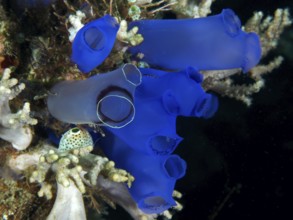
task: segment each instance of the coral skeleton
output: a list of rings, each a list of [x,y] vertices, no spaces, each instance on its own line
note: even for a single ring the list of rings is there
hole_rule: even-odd
[[[48,187],[48,183],[46,181],[46,176],[50,169],[56,174],[56,181],[64,187],[69,187],[71,182],[73,181],[75,185],[81,193],[85,193],[85,182],[91,185],[96,185],[96,179],[101,172],[111,180],[117,182],[127,182],[130,187],[134,179],[130,174],[125,171],[114,168],[114,162],[100,156],[89,154],[93,150],[93,146],[88,144],[93,144],[93,142],[88,140],[88,136],[82,136],[78,134],[77,138],[72,137],[72,135],[66,136],[67,133],[63,135],[64,139],[62,139],[58,150],[54,150],[52,147],[44,154],[40,156],[37,169],[31,173],[30,182],[37,182],[41,184],[41,189],[39,192],[39,196],[45,195],[50,200],[52,197]],[[78,128],[74,128],[69,130],[70,134],[72,130],[79,130]],[[63,142],[67,143],[70,146],[64,146]],[[82,165],[87,163],[87,167]],[[86,132],[84,129],[80,131]],[[65,141],[66,137],[69,141]]]
[[[69,15],[68,20],[68,21],[71,25],[72,26],[68,29],[69,35],[69,41],[72,43],[77,33],[84,25],[82,22],[82,20],[86,17],[84,13],[83,12],[78,10],[77,12],[76,10],[76,14],[73,14]]]
[[[262,48],[262,55],[263,57],[267,55],[272,49],[276,48],[278,40],[279,39],[281,34],[284,30],[284,28],[292,24],[292,20],[290,18],[289,10],[288,8],[286,9],[277,9],[275,12],[273,18],[272,16],[268,16],[264,18],[264,16],[263,12],[259,11],[254,13],[253,17],[246,23],[244,29],[247,31],[251,31],[256,32],[260,36]]]
[[[172,9],[178,13],[183,15],[184,16],[195,18],[205,17],[211,13],[211,7],[213,2],[215,2],[215,0],[204,0],[191,2],[187,0],[169,0],[170,3],[177,3],[172,6]],[[199,3],[194,3],[194,2],[198,2]]]
[[[114,162],[107,159],[107,158],[88,153],[92,150],[92,146],[86,147],[81,151],[76,149],[67,151],[59,151],[51,145],[47,144],[43,144],[35,149],[33,151],[21,154],[8,160],[7,164],[14,172],[21,173],[25,172],[28,168],[35,167],[34,171],[31,174],[29,179],[31,183],[36,182],[40,184],[41,188],[38,192],[38,197],[45,197],[48,199],[53,199],[53,194],[54,184],[47,179],[49,172],[53,172],[55,176],[57,184],[57,194],[53,209],[47,219],[73,219],[73,216],[79,216],[79,219],[85,219],[84,216],[85,211],[83,205],[82,194],[86,193],[86,186],[96,186],[98,176],[101,175],[105,177],[108,181],[112,181],[120,183],[126,182],[130,186],[134,179],[130,174],[123,170],[118,169],[114,167]],[[62,204],[68,208],[65,214],[63,207],[61,210]]]
[[[69,181],[69,185],[70,186],[66,187],[59,183],[57,183],[57,194],[55,202],[53,207],[47,219],[48,220],[69,220],[73,219],[86,220],[86,216],[82,194],[76,186],[72,180]]]
[[[15,149],[19,150],[23,150],[27,148],[30,144],[32,140],[32,132],[29,125],[33,125],[37,124],[37,120],[30,117],[30,103],[26,102],[21,110],[16,113],[12,113],[9,105],[9,101],[15,98],[26,86],[22,83],[18,84],[18,80],[14,78],[10,78],[11,70],[6,68],[3,73],[2,79],[0,82],[0,113],[1,117],[0,122],[1,127],[0,128],[0,137],[5,140],[10,142]]]
[[[136,27],[132,27],[129,31],[128,29],[128,25],[126,20],[122,20],[120,23],[120,27],[117,34],[117,39],[122,42],[129,44],[132,46],[135,46],[140,44],[143,40],[143,39],[142,35],[137,33],[138,32],[138,28]]]
[[[265,83],[263,76],[264,75],[271,72],[280,66],[283,60],[283,56],[278,56],[271,61],[267,64],[259,64],[252,68],[248,74],[249,77],[255,81],[251,84],[243,85],[236,85],[230,77],[241,72],[239,69],[234,69],[215,71],[201,71],[204,75],[203,88],[207,90],[213,91],[223,96],[226,96],[241,101],[249,107],[252,103],[251,95],[256,93],[260,91],[260,89],[264,87]],[[263,19],[263,12],[255,12],[252,18],[247,22],[243,28],[246,31],[256,32],[260,37],[261,44],[262,48],[262,59],[266,57],[270,51],[276,47],[281,34],[285,28],[292,24],[292,21],[288,9],[277,9],[275,12],[274,17],[269,16]]]

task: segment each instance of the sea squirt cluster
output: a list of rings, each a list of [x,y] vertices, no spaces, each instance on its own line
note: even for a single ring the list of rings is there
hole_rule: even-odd
[[[137,68],[132,64],[125,64],[116,70],[103,74],[99,74],[82,81],[68,81],[60,82],[51,89],[51,94],[48,98],[48,107],[51,114],[58,119],[65,122],[75,124],[92,124],[104,125],[106,136],[100,140],[99,144],[109,159],[115,161],[117,167],[128,171],[136,178],[129,191],[139,208],[146,213],[161,213],[176,204],[172,196],[176,181],[185,175],[186,162],[177,155],[172,154],[182,139],[176,133],[176,116],[185,116],[209,118],[214,115],[218,107],[217,97],[204,91],[201,85],[203,78],[199,71],[204,70],[215,70],[239,68],[246,72],[259,62],[261,54],[260,44],[258,35],[254,33],[247,33],[242,30],[239,18],[229,9],[224,9],[220,14],[206,18],[169,20],[139,20],[130,23],[130,28],[137,27],[144,40],[141,44],[129,48],[128,52],[132,55],[132,59],[146,62],[151,68]],[[82,72],[89,72],[101,63],[109,54],[114,44],[117,32],[119,26],[113,17],[107,15],[85,25],[77,34],[72,47],[72,60]]]

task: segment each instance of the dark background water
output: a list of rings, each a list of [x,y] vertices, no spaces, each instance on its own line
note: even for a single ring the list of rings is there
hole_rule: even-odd
[[[179,134],[183,136],[184,140],[177,152],[188,162],[188,168],[186,176],[178,182],[177,187],[184,195],[182,201],[184,205],[183,211],[174,217],[176,219],[195,220],[215,219],[220,220],[235,219],[239,220],[270,219],[293,219],[292,187],[293,183],[292,171],[293,165],[293,104],[293,29],[291,27],[286,29],[280,40],[278,48],[269,54],[270,59],[279,54],[284,56],[285,60],[281,67],[265,77],[266,87],[253,97],[253,105],[248,108],[241,103],[227,98],[220,98],[220,105],[219,110],[215,117],[209,120],[201,120],[193,118],[182,118],[178,120],[177,129]],[[260,10],[267,14],[273,15],[274,9],[289,7],[292,13],[293,2],[283,0],[279,1],[229,0],[217,0],[212,9],[213,13],[219,13],[222,8],[232,8],[239,16],[243,23],[252,15],[253,11]]]

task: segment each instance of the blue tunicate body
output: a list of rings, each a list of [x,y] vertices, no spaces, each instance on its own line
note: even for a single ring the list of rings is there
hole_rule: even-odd
[[[135,180],[129,190],[132,197],[142,211],[151,214],[158,214],[176,205],[172,195],[177,180],[185,175],[186,163],[179,156],[171,154],[175,149],[182,139],[176,133],[176,118],[180,115],[207,118],[212,117],[218,108],[218,102],[216,97],[207,93],[202,89],[201,84],[203,77],[196,69],[189,67],[182,71],[172,73],[148,68],[140,68],[142,75],[142,82],[137,88],[135,92],[135,104],[136,114],[134,120],[120,129],[107,127],[105,129],[105,137],[100,139],[98,143],[108,158],[114,161],[117,167],[126,170],[134,176]]]
[[[189,66],[202,70],[215,70],[237,68],[242,68],[245,73],[259,62],[261,54],[261,49],[258,35],[254,33],[247,33],[241,30],[241,24],[239,19],[231,9],[224,9],[221,14],[204,18],[191,19],[161,20],[142,20],[131,22],[129,26],[129,30],[136,25],[139,29],[138,33],[142,35],[144,39],[142,43],[136,46],[129,48],[129,52],[135,56],[140,53],[144,54],[142,60],[146,62],[153,67],[158,67],[170,70],[179,70],[184,69]]]
[[[182,139],[176,133],[176,119],[178,115],[208,118],[214,115],[218,107],[218,102],[216,97],[210,94],[204,92],[200,84],[203,77],[193,68],[187,68],[186,70],[174,73],[169,73],[162,71],[151,69],[140,68],[143,75],[142,84],[136,89],[135,96],[135,103],[136,115],[133,121],[125,127],[118,129],[113,129],[109,128],[107,129],[120,138],[131,147],[136,150],[151,155],[166,155],[173,152]]]
[[[69,81],[63,81],[58,83],[50,90],[51,92],[47,100],[48,110],[54,117],[61,121],[74,124],[85,124],[94,123],[108,126],[116,128],[122,127],[129,123],[133,120],[135,114],[134,97],[134,92],[136,88],[141,82],[141,73],[136,67],[131,64],[124,64],[121,68],[105,74],[99,74],[91,77],[85,80]]]
[[[72,47],[72,54],[71,58],[73,62],[77,64],[78,68],[83,72],[86,73],[92,70],[104,61],[110,53],[113,47],[116,37],[117,32],[119,28],[119,24],[116,22],[115,18],[109,15],[106,15],[103,17],[90,22],[78,31],[74,39]]]
[[[134,176],[135,180],[129,191],[134,200],[143,212],[153,214],[158,214],[176,205],[172,195],[177,180],[185,175],[186,162],[176,155],[171,155],[182,139],[176,132],[176,119],[178,115],[208,118],[213,116],[218,106],[217,98],[203,90],[201,84],[203,77],[196,69],[189,67],[181,71],[171,73],[154,69],[144,68],[138,69],[129,63],[120,68],[107,74],[96,75],[85,80],[75,81],[63,81],[53,87],[48,98],[48,108],[50,113],[59,120],[71,123],[96,123],[106,125],[105,132],[105,138],[100,138],[99,145],[109,159],[113,160],[118,168],[125,169]]]
[[[175,201],[172,197],[172,195],[176,181],[185,175],[186,165],[185,161],[176,155],[170,155],[155,157],[137,151],[128,146],[124,141],[110,133],[106,131],[106,137],[99,140],[99,145],[109,159],[115,161],[115,166],[118,168],[125,169],[135,177],[135,180],[129,190],[132,197],[143,212],[152,214],[157,213],[158,214],[176,205]]]

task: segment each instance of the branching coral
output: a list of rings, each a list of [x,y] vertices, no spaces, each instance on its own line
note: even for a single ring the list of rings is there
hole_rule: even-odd
[[[230,77],[235,74],[240,73],[240,70],[234,69],[235,70],[217,71],[203,71],[204,79],[203,86],[206,90],[210,90],[222,95],[239,100],[243,102],[248,106],[252,104],[251,95],[258,92],[263,87],[265,83],[263,77],[263,75],[272,71],[280,66],[283,60],[282,56],[278,56],[271,61],[267,64],[260,64],[251,69],[248,74],[250,78],[255,82],[247,85],[240,85],[234,84],[233,80]],[[291,21],[288,9],[277,9],[273,18],[269,16],[263,19],[263,12],[255,12],[254,16],[248,21],[244,27],[245,31],[252,31],[258,33],[260,37],[262,49],[262,58],[266,57],[269,52],[276,47],[279,38],[285,27],[289,26],[293,22]]]
[[[117,34],[117,39],[120,41],[125,43],[129,43],[130,45],[135,46],[139,44],[143,41],[143,39],[142,35],[137,33],[138,32],[138,28],[136,27],[134,27],[129,30],[128,29],[128,25],[126,21],[124,20],[123,19],[120,23],[120,27]]]
[[[80,219],[85,219],[85,212],[83,204],[82,196],[86,191],[86,185],[91,186],[96,186],[98,176],[101,174],[110,181],[119,182],[127,182],[130,187],[134,179],[130,174],[123,170],[117,169],[113,166],[115,165],[113,161],[110,161],[106,158],[88,153],[94,148],[86,144],[89,143],[87,137],[85,142],[81,139],[72,139],[72,135],[68,137],[72,140],[64,142],[68,144],[70,149],[73,146],[73,149],[67,150],[62,149],[56,150],[53,146],[46,144],[43,145],[30,152],[19,155],[11,158],[7,161],[7,165],[14,171],[21,174],[31,167],[35,167],[33,172],[29,172],[30,177],[29,178],[30,182],[36,182],[40,184],[41,188],[38,193],[38,196],[42,197],[44,196],[48,199],[52,199],[54,186],[49,177],[53,172],[57,182],[57,195],[54,206],[48,218],[49,219],[72,219],[72,216],[80,216]],[[64,214],[64,209],[60,209],[63,203],[67,205],[68,210]],[[72,128],[75,130],[78,128]]]
[[[284,30],[284,28],[292,24],[292,20],[290,18],[289,10],[288,8],[286,9],[277,9],[275,12],[273,18],[272,16],[268,16],[264,18],[264,16],[263,12],[259,11],[254,13],[253,17],[246,23],[244,29],[247,31],[252,31],[257,33],[260,37],[262,45],[262,55],[263,57],[267,55],[269,51],[270,51],[276,47],[278,43],[280,36]]]
[[[0,137],[5,140],[11,142],[13,147],[18,150],[23,150],[27,148],[30,144],[32,139],[32,132],[28,125],[33,125],[37,124],[37,120],[30,117],[30,105],[27,101],[24,105],[23,109],[18,111],[17,113],[11,113],[9,105],[9,101],[15,98],[26,86],[22,83],[18,84],[18,80],[14,78],[10,78],[11,69],[5,69],[3,73],[2,79],[0,82],[0,113],[1,117],[0,122],[1,127],[0,128]]]
[[[212,3],[216,0],[206,0],[196,1],[192,2],[192,3],[187,0],[177,0],[179,1],[173,0],[169,0],[169,2],[178,2],[172,6],[172,9],[178,13],[183,15],[184,16],[196,18],[202,17],[206,17],[207,15],[211,13],[211,9]]]
[[[97,178],[100,173],[111,181],[120,182],[128,182],[130,185],[134,178],[125,171],[114,168],[114,163],[105,158],[89,154],[82,156],[78,156],[68,152],[66,153],[59,153],[50,145],[45,144],[41,147],[29,153],[23,154],[11,159],[7,163],[11,169],[17,172],[25,172],[30,167],[36,167],[37,169],[31,173],[30,182],[40,182],[41,188],[37,194],[41,197],[45,196],[48,199],[53,199],[53,191],[54,186],[49,179],[47,179],[48,174],[52,172],[55,173],[57,184],[57,195],[54,207],[48,219],[58,215],[58,219],[71,219],[72,214],[76,214],[79,216],[83,216],[84,211],[83,200],[81,199],[82,195],[86,190],[86,185],[96,184]],[[60,209],[65,202],[71,211],[64,213],[64,209]],[[77,209],[71,209],[74,207],[80,207]]]

